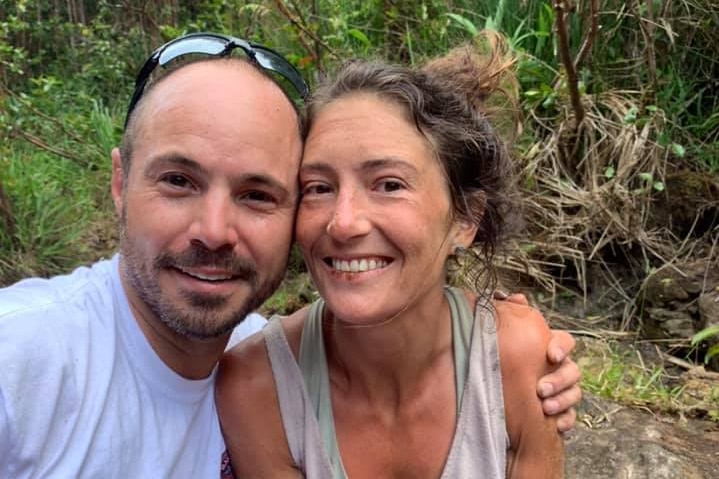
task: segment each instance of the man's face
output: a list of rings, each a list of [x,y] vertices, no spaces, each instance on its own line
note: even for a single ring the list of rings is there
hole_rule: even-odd
[[[112,192],[121,221],[120,251],[123,282],[135,314],[160,320],[174,332],[186,337],[213,338],[229,331],[273,292],[284,274],[291,238],[297,193],[296,179],[301,153],[296,113],[277,87],[245,64],[213,61],[189,65],[174,73],[151,91],[138,115],[131,164],[125,180],[120,169],[119,153],[114,150]]]

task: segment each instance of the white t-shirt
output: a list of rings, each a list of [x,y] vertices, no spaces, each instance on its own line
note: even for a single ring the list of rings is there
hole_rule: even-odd
[[[100,261],[89,268],[79,268],[70,274],[49,279],[27,279],[0,291],[0,478],[83,478],[87,477],[146,478],[219,478],[224,447],[214,403],[213,385],[215,373],[203,380],[186,380],[168,368],[154,352],[134,320],[120,282],[117,255],[111,260]],[[260,315],[252,314],[233,332],[233,342],[259,330],[266,322]]]

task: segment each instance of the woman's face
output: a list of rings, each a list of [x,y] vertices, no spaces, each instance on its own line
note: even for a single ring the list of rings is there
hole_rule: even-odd
[[[446,257],[456,244],[466,245],[466,234],[452,221],[449,193],[445,178],[428,142],[405,117],[400,107],[373,94],[351,94],[334,101],[320,110],[306,141],[300,175],[301,200],[296,223],[296,238],[317,287],[335,316],[342,321],[355,324],[377,323],[441,297]]]

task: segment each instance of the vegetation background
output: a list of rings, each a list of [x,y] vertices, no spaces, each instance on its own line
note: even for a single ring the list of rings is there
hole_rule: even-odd
[[[658,268],[698,260],[709,270],[719,266],[719,25],[719,2],[692,0],[202,0],[181,2],[177,0],[0,0],[0,287],[25,277],[54,275],[112,254],[116,246],[116,225],[108,194],[110,149],[117,144],[137,69],[152,49],[180,34],[197,31],[220,31],[273,46],[291,59],[312,85],[349,57],[378,57],[414,65],[472,38],[485,27],[503,32],[516,55],[523,131],[513,144],[526,227],[521,236],[515,236],[497,262],[514,288],[524,285],[545,313],[578,335],[606,339],[586,369],[583,388],[623,402],[719,420],[719,388],[711,388],[698,404],[690,401],[665,360],[647,367],[639,352],[652,348],[688,368],[719,353],[709,340],[719,333],[718,325],[665,344],[642,340],[643,286]],[[266,312],[288,312],[312,298],[313,292],[295,253],[285,285],[266,306]],[[618,346],[624,340],[633,340],[630,352]]]

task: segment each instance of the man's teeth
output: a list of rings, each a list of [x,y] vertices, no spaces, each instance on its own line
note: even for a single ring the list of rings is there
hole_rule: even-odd
[[[354,259],[349,261],[344,260],[332,259],[332,265],[334,269],[343,272],[352,272],[352,273],[369,271],[386,267],[388,263],[386,260],[364,259],[358,260]]]
[[[205,274],[187,270],[180,268],[181,271],[186,274],[195,278],[208,281],[217,281],[228,280],[232,278],[232,275],[225,274]]]

